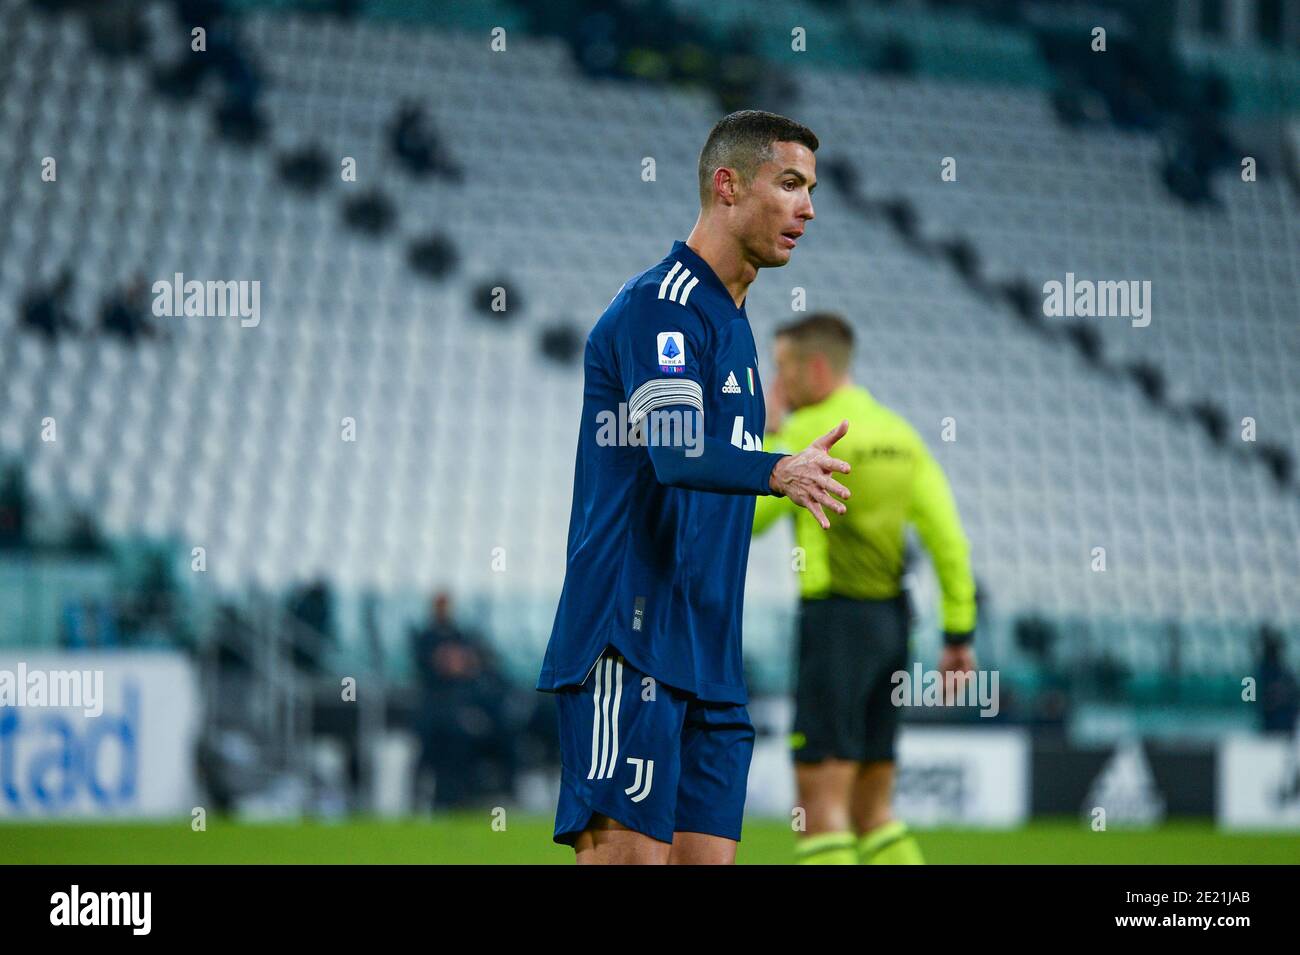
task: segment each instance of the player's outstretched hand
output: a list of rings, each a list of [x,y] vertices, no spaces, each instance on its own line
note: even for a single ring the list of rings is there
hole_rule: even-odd
[[[809,510],[825,530],[831,526],[822,507],[829,508],[838,514],[846,513],[846,506],[833,495],[846,500],[850,497],[850,491],[831,476],[834,472],[849,473],[851,465],[830,455],[828,450],[847,432],[848,423],[845,419],[834,429],[816,440],[802,452],[781,458],[774,467],[769,482],[774,493],[787,496],[792,502]]]

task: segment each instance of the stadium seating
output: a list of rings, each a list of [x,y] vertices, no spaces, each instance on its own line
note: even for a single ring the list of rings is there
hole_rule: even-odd
[[[563,573],[581,372],[539,358],[538,329],[558,317],[587,329],[627,277],[657,261],[694,223],[697,150],[718,115],[706,95],[590,80],[573,70],[560,43],[511,38],[508,54],[492,54],[484,36],[276,12],[248,15],[243,38],[268,77],[263,97],[272,150],[224,144],[199,105],[160,99],[142,62],[96,60],[77,23],[0,0],[0,36],[41,52],[13,61],[0,101],[0,156],[0,341],[0,455],[20,457],[44,499],[88,507],[111,533],[169,535],[206,548],[213,587],[279,587],[323,573],[352,601],[366,588],[385,592],[384,631],[395,640],[435,583],[465,595],[527,676],[544,645]],[[1008,310],[976,295],[954,275],[904,248],[884,226],[853,216],[827,180],[817,192],[819,214],[789,269],[761,274],[747,304],[764,357],[773,327],[791,316],[792,289],[806,288],[809,307],[843,310],[861,333],[857,378],[915,424],[951,476],[993,622],[1027,611],[1105,621],[1096,631],[1137,665],[1160,666],[1156,650],[1128,620],[1175,619],[1205,637],[1184,655],[1187,667],[1212,671],[1244,664],[1252,650],[1232,628],[1263,619],[1299,624],[1300,503],[1238,454],[1213,447],[1196,426],[1156,413],[1134,384],[1101,376],[1074,353],[1027,333]],[[1171,202],[1156,180],[1152,141],[1111,132],[1069,133],[1056,125],[1042,93],[806,71],[793,112],[822,136],[823,156],[852,159],[870,196],[913,199],[928,234],[971,238],[988,275],[1041,282],[1065,276],[1151,279],[1156,313],[1149,328],[1097,319],[1107,353],[1156,362],[1178,396],[1210,394],[1293,450],[1300,450],[1295,199],[1275,182],[1222,181],[1223,210],[1191,213]],[[67,262],[76,268],[75,310],[87,324],[101,297],[133,275],[261,281],[261,324],[245,329],[233,318],[161,318],[169,337],[132,346],[89,334],[49,344],[18,331],[15,306],[32,280],[48,280]],[[781,671],[793,584],[781,535],[755,543],[746,635],[757,666]],[[467,172],[463,183],[412,179],[386,151],[386,126],[404,99],[419,98]],[[277,179],[276,152],[310,144],[357,161],[358,178],[304,198]],[[375,241],[342,228],[340,204],[352,191],[378,186],[397,202],[397,233]],[[406,267],[406,242],[435,228],[456,242],[460,270],[435,284]],[[507,325],[482,322],[470,305],[472,288],[502,273],[519,292],[523,314]],[[149,5],[155,35],[185,36],[164,5]],[[958,157],[958,182],[940,182],[939,161]],[[921,606],[933,614],[933,581],[916,581]],[[40,181],[44,156],[58,159],[57,182]],[[56,443],[39,439],[44,416],[59,422]],[[1094,547],[1106,548],[1106,572],[1091,571]],[[940,440],[943,419],[955,419],[957,441]],[[642,181],[643,158],[655,158],[655,181]],[[344,418],[355,419],[356,441],[342,440]],[[1003,625],[992,647],[1012,654]]]

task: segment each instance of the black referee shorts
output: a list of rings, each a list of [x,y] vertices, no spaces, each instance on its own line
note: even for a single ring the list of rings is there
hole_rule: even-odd
[[[792,748],[795,762],[810,763],[832,758],[863,762],[893,760],[899,713],[890,701],[893,674],[908,667],[909,607],[906,592],[888,600],[860,600],[837,596],[801,602],[797,663],[796,702]]]

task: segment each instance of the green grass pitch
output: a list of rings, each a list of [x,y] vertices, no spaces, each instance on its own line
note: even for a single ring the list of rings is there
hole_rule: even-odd
[[[334,823],[245,823],[209,818],[206,832],[191,831],[189,819],[157,823],[0,823],[0,864],[251,863],[355,864],[364,863],[571,864],[572,851],[552,844],[550,818],[507,814],[504,831],[494,831],[489,811],[424,820],[384,821],[354,818]],[[1300,863],[1300,834],[1217,832],[1209,822],[1177,822],[1147,831],[1121,830],[1094,832],[1078,820],[1038,822],[1013,831],[929,830],[918,832],[918,840],[929,863],[1007,864],[1012,863]],[[763,820],[747,824],[738,855],[740,864],[784,864],[790,862],[793,836],[787,824]]]

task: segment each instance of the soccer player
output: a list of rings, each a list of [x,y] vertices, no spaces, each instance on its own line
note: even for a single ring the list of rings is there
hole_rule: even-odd
[[[909,613],[902,585],[905,525],[913,524],[932,559],[941,586],[944,642],[939,671],[971,671],[975,665],[971,641],[977,617],[967,543],[946,477],[911,425],[850,380],[853,331],[840,316],[821,312],[780,328],[775,339],[776,384],[772,396],[772,421],[794,409],[767,442],[773,448],[794,447],[830,422],[851,419],[853,428],[836,450],[853,468],[843,480],[854,496],[855,506],[825,534],[778,498],[759,499],[753,525],[759,534],[782,516],[794,515],[796,539],[803,552],[793,747],[799,804],[804,808],[806,827],[795,848],[800,863],[922,863],[921,851],[904,823],[891,817],[898,710],[891,704],[892,674],[907,667]]]
[[[578,863],[731,863],[735,858],[754,737],[742,672],[741,625],[744,582],[756,495],[780,495],[828,528],[827,510],[843,515],[848,491],[832,476],[850,469],[827,452],[848,428],[844,421],[793,456],[763,451],[765,409],[754,340],[745,309],[746,294],[759,269],[785,266],[814,211],[816,135],[800,124],[775,114],[748,110],[730,114],[713,127],[698,161],[701,212],[686,242],[675,241],[666,258],[625,282],[590,332],[585,348],[584,391],[563,589],[537,689],[557,693],[563,773],[554,833],[555,841],[574,846]]]

